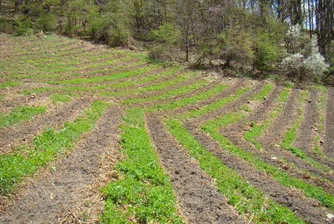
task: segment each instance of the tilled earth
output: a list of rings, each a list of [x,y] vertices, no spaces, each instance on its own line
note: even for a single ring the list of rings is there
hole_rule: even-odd
[[[184,223],[288,223],[282,218],[278,218],[273,214],[265,214],[269,202],[279,205],[302,223],[334,223],[334,88],[330,87],[298,89],[279,85],[270,80],[261,81],[244,78],[227,77],[220,73],[196,71],[181,67],[165,66],[151,62],[143,53],[120,49],[112,49],[82,41],[63,37],[51,36],[42,39],[18,37],[0,34],[0,67],[3,75],[0,79],[0,119],[15,119],[15,124],[0,128],[0,166],[0,187],[5,188],[10,182],[14,187],[0,195],[0,223],[99,223],[103,212],[120,212],[106,205],[106,196],[101,190],[111,182],[125,178],[118,170],[127,169],[116,165],[128,156],[121,148],[124,143],[122,125],[127,122],[126,112],[138,107],[145,115],[144,123],[152,145],[175,195],[178,214]],[[237,186],[226,195],[221,191],[222,183],[218,183],[203,164],[192,155],[189,150],[166,126],[169,120],[177,120],[192,138],[223,165],[237,173],[242,180],[259,191],[264,199],[261,210],[252,205],[248,208],[233,199],[239,196],[247,197],[249,192],[239,191],[237,182],[223,179],[223,184]],[[34,152],[38,137],[50,130],[60,134],[74,122],[79,123],[63,141],[75,140],[69,148],[57,154],[46,165],[39,167],[32,173],[19,172],[19,181],[11,179],[11,165],[17,157],[29,158]],[[77,138],[74,134],[87,126],[80,122],[96,100],[108,105],[91,129],[84,132]],[[46,112],[26,118],[10,112],[20,106],[29,107],[46,106]],[[134,203],[123,198],[128,189],[112,191],[113,197],[124,199],[128,205],[121,208],[120,214],[126,216],[132,212],[137,213]],[[127,223],[159,223],[158,221],[146,222],[135,215],[128,215]],[[209,124],[215,126],[217,137],[203,127]],[[259,127],[250,141],[245,134]],[[235,95],[238,91],[246,89],[239,97]],[[260,214],[269,219],[259,220]],[[170,223],[167,218],[160,223]],[[87,115],[89,119],[95,119],[93,115]],[[255,162],[260,160],[264,165],[260,165]],[[215,91],[220,86],[223,91]],[[155,210],[148,214],[154,216]],[[216,140],[220,137],[225,140]]]

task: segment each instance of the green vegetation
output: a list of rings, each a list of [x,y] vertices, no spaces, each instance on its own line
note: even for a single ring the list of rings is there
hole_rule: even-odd
[[[8,35],[0,35],[1,49],[8,49],[0,63],[0,69],[4,76],[0,86],[0,97],[6,97],[6,101],[2,100],[5,113],[0,113],[0,128],[16,124],[30,119],[46,111],[47,107],[18,107],[11,111],[6,110],[18,96],[20,102],[39,102],[38,95],[49,96],[54,108],[75,99],[102,100],[93,103],[90,109],[79,113],[75,120],[63,125],[57,116],[57,130],[34,126],[30,134],[37,133],[32,140],[16,134],[11,137],[12,141],[27,139],[24,144],[14,149],[6,145],[0,155],[0,195],[10,196],[25,178],[32,176],[39,170],[70,151],[94,126],[111,102],[115,106],[127,109],[123,118],[121,146],[121,160],[116,162],[114,179],[101,189],[105,200],[105,206],[100,218],[101,223],[182,223],[187,221],[180,217],[183,207],[179,208],[173,190],[173,185],[159,160],[145,123],[145,113],[153,112],[167,120],[166,124],[172,134],[204,172],[213,179],[215,186],[235,211],[249,222],[258,223],[301,223],[312,218],[304,217],[304,213],[295,212],[294,207],[284,202],[285,207],[273,197],[251,184],[247,177],[224,158],[204,148],[183,125],[183,121],[202,124],[201,129],[215,141],[231,156],[252,167],[253,171],[263,173],[278,184],[299,192],[301,201],[318,204],[310,213],[323,210],[334,211],[334,197],[330,192],[331,180],[325,178],[334,171],[325,165],[332,160],[321,155],[320,139],[324,136],[326,88],[322,86],[313,87],[319,91],[316,100],[320,116],[315,126],[315,150],[320,151],[319,155],[313,155],[309,152],[292,146],[304,118],[305,93],[311,90],[294,90],[290,82],[277,96],[280,86],[266,80],[260,89],[256,80],[222,81],[229,78],[216,77],[218,72],[190,69],[177,65],[151,60],[146,56],[147,52],[140,53],[136,48],[138,43],[131,38],[137,32],[130,32],[134,23],[127,23],[127,30],[121,29],[114,33],[109,33],[118,24],[123,24],[117,7],[122,7],[113,0],[103,11],[116,10],[114,15],[91,14],[96,19],[93,26],[85,15],[89,11],[71,15],[64,11],[64,27],[72,19],[85,20],[89,32],[69,24],[65,32],[95,37],[112,45],[124,41],[123,37],[129,35],[125,43],[131,51],[123,49],[110,49],[67,38],[40,34],[36,36],[15,37]],[[228,66],[237,66],[241,74],[254,63],[254,74],[266,78],[259,70],[276,69],[277,46],[280,42],[273,42],[279,28],[272,32],[252,33],[252,28],[244,30],[243,24],[235,24],[235,18],[229,22],[224,32],[207,29],[206,33],[218,32],[214,41],[207,39],[199,44],[193,35],[184,40],[189,48],[189,60],[198,60],[200,65],[217,66],[217,56],[223,64],[229,58]],[[184,34],[175,24],[157,23],[152,30],[148,29],[139,32],[150,46],[151,57],[158,58],[162,56],[176,61],[185,56],[177,49]],[[284,138],[278,140],[282,146],[265,152],[259,138],[270,130],[282,113],[292,91],[295,97],[299,99],[299,114],[289,127],[284,126]],[[244,138],[256,147],[243,147],[244,140],[236,145],[224,135],[222,128],[229,131],[229,135],[235,134],[234,130],[241,130],[237,137]],[[32,22],[33,28],[37,25],[45,29],[53,26],[44,20],[48,16],[36,14]],[[262,104],[274,90],[275,98],[260,119],[255,118],[258,106],[261,112],[266,103]],[[243,19],[254,19],[249,15],[236,12]],[[168,52],[158,52],[163,48],[168,45]],[[284,196],[290,197],[286,192],[278,192]],[[278,157],[276,162],[270,160],[274,156]],[[276,23],[268,18],[267,24]],[[213,120],[207,118],[221,116]],[[87,212],[85,220],[90,220]],[[219,41],[219,47],[213,46]],[[68,0],[80,2],[84,0]],[[11,95],[15,90],[15,98]],[[177,57],[171,57],[177,52]]]
[[[150,140],[149,136],[145,127],[144,116],[142,109],[131,109],[127,111],[124,121],[122,139],[122,152],[125,159],[118,164],[116,168],[119,174],[119,179],[107,185],[103,191],[106,198],[106,205],[101,219],[102,223],[129,223],[131,219],[135,218],[138,223],[183,223],[181,218],[177,214],[176,205],[176,201],[171,184],[168,177],[164,172],[163,168],[160,166],[158,158]]]
[[[157,104],[151,107],[146,109],[146,111],[154,111],[171,110],[182,107],[187,105],[194,104],[202,100],[204,100],[214,96],[225,90],[227,87],[226,85],[222,85],[220,84],[211,89],[206,92],[202,92],[196,95],[186,98],[175,101],[170,103],[164,104]]]
[[[279,223],[283,222],[288,223],[303,223],[292,211],[267,198],[263,193],[248,183],[245,179],[241,177],[233,170],[224,165],[219,159],[215,157],[199,144],[188,132],[182,125],[181,123],[175,120],[169,120],[167,123],[170,131],[173,135],[184,147],[189,153],[193,157],[199,162],[200,167],[216,181],[219,190],[227,199],[229,204],[231,204],[240,214],[244,214],[248,217],[253,217],[253,223]]]
[[[319,119],[317,122],[316,126],[318,130],[316,133],[313,142],[314,140],[314,145],[313,150],[316,154],[324,156],[324,154],[321,148],[320,142],[322,137],[324,133],[325,116],[326,110],[326,100],[327,88],[319,85],[314,88],[318,89],[318,99],[316,103],[319,111]]]
[[[254,101],[259,101],[264,99],[264,97],[266,97],[269,93],[270,92],[271,92],[274,86],[272,83],[269,83],[265,85],[262,90],[257,93],[253,96],[251,100]]]
[[[85,84],[101,82],[112,81],[117,79],[124,78],[132,76],[136,76],[141,75],[152,70],[158,66],[152,65],[142,68],[138,69],[135,71],[128,71],[108,76],[100,76],[89,78],[82,78],[70,79],[59,81],[50,81],[49,84],[56,84],[60,85],[73,84]]]
[[[1,115],[0,113],[0,128],[13,125],[23,121],[29,120],[33,118],[35,116],[42,113],[46,112],[46,107],[42,106],[38,107],[30,107],[21,106],[14,108],[10,113],[6,114],[2,113]]]
[[[118,96],[131,95],[144,93],[154,91],[158,91],[174,85],[178,84],[187,80],[191,77],[198,75],[198,73],[190,72],[192,73],[187,73],[182,75],[176,76],[174,79],[161,82],[155,85],[153,85],[146,87],[137,89],[127,90],[123,91],[119,93],[109,92],[104,93],[103,95],[110,96]]]
[[[83,115],[77,118],[74,122],[65,124],[65,127],[58,132],[52,129],[45,130],[45,131],[34,139],[32,147],[26,146],[19,147],[15,152],[8,154],[0,155],[0,194],[5,195],[12,192],[21,181],[23,177],[29,176],[36,172],[40,168],[56,158],[58,154],[63,154],[65,151],[70,149],[82,134],[92,129],[93,126],[106,109],[108,105],[100,101],[96,101],[92,105]]]
[[[334,196],[326,192],[322,189],[318,187],[312,185],[301,180],[290,176],[285,172],[273,166],[268,164],[250,153],[243,150],[235,145],[227,138],[223,136],[219,133],[218,128],[225,125],[237,122],[239,120],[243,117],[238,113],[233,114],[229,114],[215,120],[207,122],[206,124],[201,127],[206,132],[220,144],[222,148],[229,151],[235,155],[243,159],[253,166],[259,170],[267,173],[273,177],[276,181],[288,187],[294,187],[301,190],[305,195],[305,196],[317,199],[321,204],[331,209],[334,209]]]
[[[21,83],[17,81],[9,80],[11,81],[7,81],[0,83],[0,89],[6,88],[9,87],[15,87],[21,85]]]
[[[67,95],[57,94],[53,94],[51,97],[51,98],[54,103],[60,102],[67,103],[65,102],[70,102],[72,98],[71,97]]]
[[[180,118],[190,118],[197,117],[204,114],[218,109],[223,107],[229,103],[237,99],[242,95],[246,93],[249,89],[250,88],[241,88],[237,90],[236,89],[235,93],[228,97],[223,98],[209,105],[204,107],[199,110],[194,110],[180,116]]]
[[[193,84],[188,86],[184,86],[176,90],[170,90],[166,93],[165,94],[157,95],[152,97],[142,98],[128,99],[123,102],[123,104],[129,104],[140,103],[158,100],[163,100],[177,96],[188,93],[192,91],[196,90],[204,86],[208,85],[208,83],[206,81],[202,80],[198,80],[197,82]]]
[[[269,117],[262,123],[264,124],[258,124],[252,123],[252,128],[244,133],[244,136],[247,141],[252,143],[257,148],[255,149],[261,150],[263,149],[262,145],[258,142],[257,138],[259,138],[269,127],[274,121],[281,112],[283,108],[283,103],[285,103],[288,99],[289,94],[291,89],[285,88],[280,94],[279,98],[276,99],[276,105],[275,106],[269,115]]]
[[[298,157],[304,160],[313,166],[317,168],[326,172],[332,173],[333,171],[328,167],[315,161],[311,158],[302,150],[297,147],[293,146],[293,142],[295,141],[297,135],[297,131],[298,127],[302,124],[304,116],[305,108],[301,106],[300,105],[298,112],[299,115],[297,120],[295,122],[292,127],[287,130],[281,143],[281,147],[285,149],[290,151]],[[300,104],[301,104],[306,101],[306,100],[308,93],[303,91],[302,96],[300,99]]]

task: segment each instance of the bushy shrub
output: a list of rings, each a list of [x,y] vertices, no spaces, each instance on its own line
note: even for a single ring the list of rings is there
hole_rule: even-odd
[[[35,29],[39,31],[40,30],[44,31],[45,32],[50,32],[55,30],[57,26],[57,20],[55,15],[49,13],[45,13],[41,15],[39,19],[38,18],[35,24]]]
[[[217,55],[219,59],[225,60],[225,66],[229,66],[232,61],[238,62],[242,64],[247,64],[254,59],[254,53],[252,48],[253,44],[251,35],[247,30],[240,27],[236,26],[227,28],[226,30],[219,35],[217,47],[213,51],[215,55]]]
[[[325,58],[320,54],[319,49],[317,43],[317,38],[318,37],[314,36],[305,47],[301,49],[299,53],[290,54],[285,58],[283,60],[281,64],[286,74],[296,77],[303,80],[309,79],[316,78],[324,74],[328,69],[329,65],[325,62]]]
[[[89,34],[92,39],[98,42],[101,42],[106,43],[111,46],[124,46],[128,45],[129,40],[130,36],[129,30],[125,27],[119,24],[117,20],[115,21],[111,15],[102,15],[104,16],[97,17],[93,19],[90,23],[89,28]]]
[[[97,15],[98,13],[97,14],[98,9],[93,0],[70,0],[72,1],[67,1],[66,5],[65,16],[66,20],[65,21],[65,33],[68,35],[85,35],[87,32],[88,26],[90,19]]]
[[[33,33],[33,24],[30,18],[26,16],[21,16],[16,22],[16,34],[20,36],[25,36],[32,35]]]
[[[15,33],[15,29],[14,24],[15,26],[15,22],[14,20],[10,20],[2,19],[0,17],[0,33],[7,33],[11,34]]]
[[[98,42],[100,42],[107,43],[110,38],[110,32],[109,34],[110,28],[110,19],[107,17],[103,15],[99,16],[97,16],[91,19],[89,25],[89,29],[88,27],[90,37],[94,40]]]
[[[269,34],[264,32],[264,33],[259,34],[259,35],[256,39],[254,45],[254,67],[262,71],[266,71],[271,70],[274,65],[274,64],[278,63],[280,58],[281,58],[282,50],[280,46],[272,40],[270,39]]]
[[[170,45],[174,44],[178,42],[180,38],[180,34],[178,30],[174,27],[174,25],[169,23],[165,23],[158,28],[160,29],[152,30],[149,35],[150,39],[160,43],[164,43],[168,45]]]
[[[108,41],[108,44],[111,46],[124,46],[128,45],[129,41],[130,35],[129,31],[125,28],[121,26],[116,26],[118,27],[115,27],[109,31],[110,33],[110,37]]]
[[[172,24],[167,23],[160,26],[159,29],[154,30],[153,29],[149,35],[149,38],[157,43],[157,44],[150,48],[150,50],[149,54],[150,58],[158,60],[163,60],[176,61],[178,57],[177,58],[176,52],[177,52],[176,48],[177,48],[180,37],[180,33],[179,32]]]

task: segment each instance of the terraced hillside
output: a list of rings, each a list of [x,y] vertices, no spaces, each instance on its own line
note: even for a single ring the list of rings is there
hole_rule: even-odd
[[[180,66],[168,66],[150,61],[144,53],[109,48],[59,36],[32,37],[16,37],[0,35],[0,192],[0,223],[240,223],[333,223],[334,203],[334,88],[316,86],[301,90],[288,86],[279,86],[270,81],[257,81],[245,78],[231,78],[200,71],[190,70]]]

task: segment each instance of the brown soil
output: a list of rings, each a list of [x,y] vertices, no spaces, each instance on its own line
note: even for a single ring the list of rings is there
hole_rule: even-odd
[[[84,215],[88,211],[94,211],[94,214],[90,214],[89,223],[96,223],[98,215],[103,209],[103,199],[97,188],[111,179],[101,179],[107,169],[110,175],[111,167],[103,167],[109,164],[102,164],[106,151],[109,151],[114,160],[111,165],[115,164],[115,159],[119,158],[119,154],[117,147],[119,140],[119,126],[121,122],[122,109],[116,107],[112,107],[105,113],[91,133],[79,142],[73,152],[65,157],[63,157],[54,164],[56,171],[54,172],[49,171],[37,178],[34,184],[26,186],[20,194],[20,198],[18,199],[1,214],[0,223],[80,223],[80,215]],[[99,197],[94,199],[94,195]]]
[[[283,89],[283,87],[281,86],[276,86],[275,88],[270,94],[267,98],[266,100],[261,101],[261,104],[257,109],[253,110],[255,112],[249,116],[249,120],[253,121],[260,120],[264,120],[268,113],[272,107],[274,103],[274,101],[280,94]]]
[[[36,46],[36,48],[34,48],[30,51],[23,53],[16,54],[12,52],[9,54],[6,53],[3,58],[4,59],[8,60],[9,59],[13,59],[23,57],[40,58],[40,48]],[[63,43],[52,45],[53,46],[48,46],[48,49],[45,49],[44,52],[49,52],[61,50],[66,50],[68,46],[69,47],[73,47],[73,43],[69,42],[65,42],[67,43]],[[22,51],[26,50],[28,49],[25,49]],[[15,48],[14,51],[15,53]],[[11,49],[13,49],[12,47]]]
[[[332,158],[334,158],[334,87],[332,87],[328,89],[328,90],[326,110],[325,133],[324,143],[323,150],[325,154]]]
[[[235,90],[242,87],[246,85],[248,83],[244,80],[240,79],[240,80],[235,82],[228,88],[221,93],[217,94],[217,95],[205,100],[199,102],[195,104],[188,105],[174,110],[159,112],[160,113],[167,117],[167,116],[171,116],[183,114],[192,110],[196,110],[215,102],[222,98],[227,97],[235,92]],[[205,87],[207,91],[215,86],[211,85],[208,85],[210,86]],[[194,95],[200,93],[196,91],[197,92],[194,92],[190,95],[187,96],[190,97]]]
[[[161,90],[156,91],[152,91],[143,93],[136,94],[134,95],[126,96],[126,99],[132,99],[145,98],[152,97],[154,96],[163,94],[171,90],[180,88],[180,87],[192,84],[193,83],[198,79],[198,76],[194,76],[196,77],[192,77],[183,82],[179,83],[176,84],[170,87],[165,88]],[[183,71],[180,71],[176,73],[179,74]],[[120,97],[123,98],[125,97]],[[136,88],[138,88],[137,86]]]
[[[139,84],[135,84],[135,85],[130,87],[122,88],[122,90],[128,90],[132,89],[134,90],[147,87],[153,86],[161,83],[164,82],[175,79],[176,78],[186,71],[184,70],[179,70],[181,71],[177,71],[172,74],[168,75],[165,75],[156,79],[145,83]],[[166,71],[168,69],[164,69],[154,73],[157,74],[158,74],[162,72],[162,71]],[[132,81],[138,80],[138,77],[133,77]],[[140,76],[141,79],[144,76]]]
[[[300,91],[296,89],[293,89],[285,106],[282,112],[279,116],[271,125],[266,132],[264,136],[263,135],[260,139],[264,146],[279,144],[282,139],[284,134],[289,127],[291,127],[297,115],[298,105],[299,107],[298,100],[300,93]],[[276,127],[281,127],[279,128]]]
[[[105,65],[101,67],[97,67],[83,68],[81,67],[89,65],[87,64],[89,63],[75,65],[78,67],[78,70],[72,71],[70,72],[82,73],[80,74],[86,75],[86,74],[90,76],[101,76],[101,74],[111,74],[125,66],[129,70],[131,69],[132,71],[131,65],[138,62],[141,59],[135,58],[130,58],[132,59],[122,60],[118,60],[114,63],[109,65]],[[101,69],[106,71],[101,73],[99,72],[97,73],[93,70],[102,70]],[[91,64],[98,63],[109,61],[104,59],[103,61],[97,62]]]
[[[256,156],[267,163],[273,166],[279,167],[287,172],[291,175],[302,179],[306,181],[316,185],[322,187],[327,191],[334,193],[333,189],[334,185],[333,184],[323,180],[320,178],[311,177],[301,170],[293,168],[293,167],[280,159],[281,157],[291,163],[295,165],[308,171],[319,172],[314,170],[314,168],[307,164],[303,161],[297,158],[286,150],[278,148],[274,146],[269,147],[265,147],[266,151],[261,151],[256,149],[254,145],[244,139],[243,135],[250,127],[249,125],[250,121],[259,123],[266,118],[269,113],[270,109],[275,105],[274,100],[278,95],[280,90],[276,89],[268,98],[268,100],[263,103],[250,117],[245,119],[238,123],[225,127],[221,130],[221,134],[228,138],[234,144],[240,148]],[[286,108],[289,108],[288,104],[294,102],[295,94],[291,94]],[[278,157],[277,161],[272,159],[273,157]],[[330,174],[325,177],[330,177]],[[324,175],[326,174],[320,173]]]
[[[108,65],[97,68],[90,68],[70,71],[62,74],[61,78],[57,78],[56,80],[59,81],[66,80],[70,80],[80,78],[91,78],[101,76],[108,76],[122,72],[135,71],[138,69],[143,68],[149,64],[147,63],[142,63],[138,65],[135,65],[131,66],[131,63],[135,63],[136,60],[132,59],[133,60],[122,62],[120,62],[116,64]],[[95,83],[91,83],[84,85],[87,86],[92,86],[101,85],[100,81]],[[82,75],[74,76],[73,76],[73,73],[79,73]],[[104,84],[111,83],[115,81],[110,81],[112,82],[104,82]],[[130,62],[130,66],[123,66]],[[95,70],[100,70],[103,69],[103,71],[98,71],[98,72]],[[43,79],[39,79],[39,81],[43,81]],[[116,80],[119,82],[120,79]],[[74,86],[78,84],[73,84]]]
[[[217,190],[213,185],[213,180],[207,176],[185,151],[182,147],[177,144],[171,136],[167,133],[163,124],[156,116],[149,114],[151,115],[147,115],[147,124],[154,144],[160,157],[161,163],[165,168],[171,179],[172,184],[178,200],[181,205],[182,214],[189,223],[244,223],[245,221],[239,217],[230,205],[228,205],[226,200]]]
[[[34,136],[35,136],[46,128],[48,127],[53,128],[58,128],[62,125],[67,121],[73,120],[78,114],[81,111],[88,106],[91,100],[84,99],[80,99],[74,101],[69,104],[55,110],[50,113],[43,115],[38,116],[34,119],[32,121],[24,122],[16,126],[13,126],[0,130],[0,154],[8,153],[14,150],[18,145],[30,143]]]
[[[294,143],[295,146],[301,149],[306,153],[312,158],[319,162],[328,166],[334,169],[334,164],[330,161],[324,158],[319,156],[313,151],[314,141],[315,132],[317,131],[315,127],[316,127],[317,120],[319,119],[319,115],[316,100],[317,102],[317,91],[312,89],[310,98],[306,106],[305,114],[303,122],[300,127],[298,132],[297,137]]]
[[[273,123],[268,129],[264,135],[259,138],[259,142],[261,143],[265,150],[273,156],[278,156],[283,158],[290,163],[296,165],[300,169],[305,170],[318,176],[326,178],[333,181],[334,177],[332,173],[323,172],[305,162],[305,161],[297,157],[291,152],[280,147],[280,142],[283,138],[284,134],[293,123],[297,117],[298,106],[302,106],[298,103],[298,99],[300,94],[299,90],[294,89],[288,100],[288,101],[284,109],[278,118]],[[322,186],[326,188],[327,184],[323,181],[317,178],[316,179],[316,184]],[[306,177],[303,179],[307,179],[310,177],[301,174],[299,174]],[[286,169],[293,168],[290,167]]]
[[[331,213],[328,209],[321,207],[319,203],[315,200],[307,198],[298,190],[288,187],[286,187],[278,183],[265,173],[257,170],[246,162],[220,147],[220,145],[213,140],[207,135],[193,125],[189,123],[185,125],[185,126],[190,133],[195,137],[204,148],[213,154],[213,155],[221,160],[223,164],[236,171],[251,184],[261,191],[267,196],[273,200],[289,208],[305,221],[308,223],[325,223],[327,213]]]
[[[5,94],[5,98],[0,102],[0,112],[4,113],[8,113],[9,112],[14,108],[20,106],[36,106],[40,105],[41,106],[45,105],[45,102],[50,101],[49,95],[48,93],[31,96],[25,96],[21,94],[22,90],[11,90],[11,94]]]
[[[138,107],[147,108],[152,106],[156,104],[167,104],[175,101],[178,100],[193,96],[203,91],[207,91],[215,86],[221,82],[221,80],[216,80],[214,81],[208,81],[210,82],[206,85],[198,89],[196,89],[188,93],[182,94],[168,98],[160,100],[150,100],[146,102],[140,103],[131,104],[130,106],[133,107]],[[156,95],[161,95],[170,91],[171,89],[172,88],[167,88],[162,91],[162,94],[159,90]],[[200,79],[204,79],[207,77],[200,75],[202,76],[197,77],[196,81],[198,81]],[[181,86],[178,87],[181,88],[187,85],[185,84]],[[193,82],[187,84],[189,85],[189,86],[193,84]],[[146,97],[142,97],[140,98],[144,98]]]
[[[219,117],[224,115],[224,114],[234,110],[247,103],[251,97],[262,89],[265,84],[264,82],[259,82],[250,90],[234,101],[221,108],[217,110],[212,111],[201,116],[190,120],[193,120],[191,121],[197,124],[202,124],[207,121],[210,120],[212,120]]]

